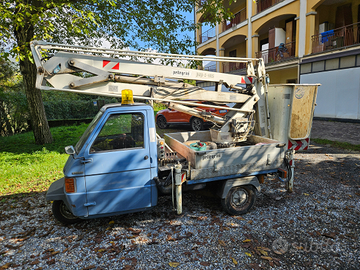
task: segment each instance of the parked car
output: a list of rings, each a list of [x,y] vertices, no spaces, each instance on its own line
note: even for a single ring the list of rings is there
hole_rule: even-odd
[[[159,111],[156,116],[156,122],[158,127],[162,129],[166,128],[171,124],[190,124],[193,131],[197,131],[202,130],[204,126],[212,123],[204,121],[200,118],[181,112],[169,108]],[[229,110],[201,106],[201,104],[212,105],[219,105],[208,101],[196,101],[196,103],[199,103],[199,106],[188,106],[191,107],[195,107],[202,110],[210,112],[215,115],[220,116],[224,116]],[[220,106],[228,107],[225,105],[221,104]]]

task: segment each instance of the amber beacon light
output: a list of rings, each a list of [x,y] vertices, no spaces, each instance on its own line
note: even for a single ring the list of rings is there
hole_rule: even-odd
[[[122,104],[133,104],[134,102],[133,98],[133,94],[132,90],[128,89],[125,89],[121,91],[122,100]]]

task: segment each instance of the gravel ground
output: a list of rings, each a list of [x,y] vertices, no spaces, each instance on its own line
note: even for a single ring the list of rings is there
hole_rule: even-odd
[[[55,221],[51,213],[51,205],[45,202],[43,194],[27,194],[12,198],[2,197],[0,204],[0,269],[197,269],[360,269],[360,153],[313,145],[309,151],[296,154],[296,179],[293,193],[287,193],[281,183],[269,177],[263,185],[254,207],[248,214],[239,217],[226,215],[221,209],[220,200],[210,196],[203,191],[184,194],[183,215],[179,216],[174,214],[170,197],[161,197],[157,207],[149,211],[108,218],[89,220],[72,226],[63,226]]]

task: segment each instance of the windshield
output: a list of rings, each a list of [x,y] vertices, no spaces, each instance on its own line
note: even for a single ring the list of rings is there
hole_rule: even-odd
[[[76,153],[79,154],[80,151],[84,145],[88,138],[90,134],[91,134],[95,127],[101,117],[103,113],[102,111],[99,111],[87,128],[76,145],[75,148]]]

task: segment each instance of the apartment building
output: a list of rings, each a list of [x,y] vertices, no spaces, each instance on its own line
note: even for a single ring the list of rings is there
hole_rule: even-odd
[[[201,2],[196,8],[196,22],[200,22],[203,26],[196,31],[196,38],[198,43],[197,52],[201,55],[212,55],[232,57],[254,57],[263,58],[272,83],[321,83],[318,94],[315,116],[327,118],[360,120],[360,0],[234,0],[230,6],[229,1],[225,1],[225,6],[230,9],[234,16],[231,20],[224,21],[209,29],[205,28],[208,21],[206,14],[201,14]],[[216,70],[220,72],[240,74],[244,72],[242,64],[230,63],[207,64],[204,68],[210,70]]]

